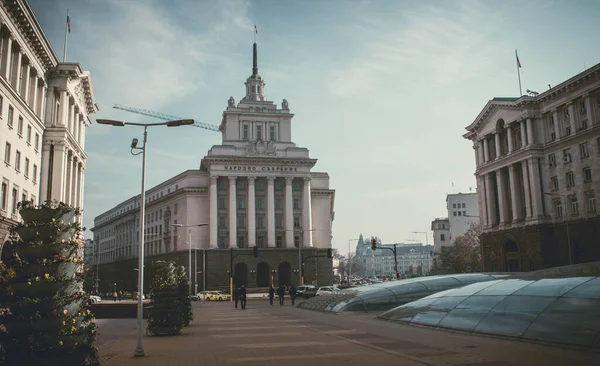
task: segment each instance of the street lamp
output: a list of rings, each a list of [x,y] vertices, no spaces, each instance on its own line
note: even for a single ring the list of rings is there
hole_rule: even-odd
[[[140,126],[144,128],[143,143],[143,147],[137,147],[138,142],[137,137],[133,139],[131,145],[131,155],[137,155],[142,154],[142,176],[141,183],[140,214],[140,239],[139,251],[138,276],[138,329],[138,343],[134,353],[134,357],[139,357],[144,356],[143,341],[143,279],[144,257],[144,246],[145,242],[144,237],[145,211],[145,183],[147,132],[147,127],[159,126],[176,127],[184,125],[191,125],[195,123],[193,119],[178,120],[156,123],[137,123],[103,119],[97,119],[96,123],[119,127],[123,127],[127,125]],[[133,150],[140,150],[140,152],[134,154]]]
[[[358,239],[349,239],[348,242],[348,258],[347,262],[348,268],[348,286],[351,286],[351,268],[352,264],[351,259],[351,242],[360,240],[360,238]]]
[[[191,228],[194,227],[208,226],[208,223],[200,223],[202,224],[188,225],[176,224],[172,224],[173,228],[174,227],[188,228],[188,235],[189,259],[188,263],[189,281],[189,286],[190,296],[192,296],[192,285],[191,287],[192,281],[192,243],[191,239],[192,237],[192,233]]]
[[[554,193],[546,192],[543,194],[550,196],[555,196],[559,197],[564,198],[565,204],[565,218],[567,237],[567,241],[569,256],[569,265],[572,265],[572,256],[571,252],[570,235],[568,221],[567,196],[563,194]]]

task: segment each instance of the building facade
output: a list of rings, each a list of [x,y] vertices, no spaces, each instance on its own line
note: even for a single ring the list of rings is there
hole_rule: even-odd
[[[477,193],[460,193],[456,194],[448,194],[446,200],[447,204],[448,216],[450,231],[449,240],[452,245],[458,237],[464,235],[471,226],[472,225],[479,225],[480,221],[479,218],[478,197]]]
[[[438,254],[441,253],[442,247],[446,247],[451,245],[452,243],[450,239],[450,220],[447,218],[437,218],[432,221],[431,228],[433,232],[434,240],[434,253]]]
[[[318,160],[310,158],[308,148],[297,146],[292,140],[292,115],[287,100],[283,100],[280,108],[265,96],[265,82],[258,73],[256,44],[255,43],[252,74],[246,81],[245,95],[238,104],[231,96],[219,127],[222,135],[222,143],[212,147],[201,161],[199,169],[186,171],[150,189],[146,194],[146,208],[145,251],[147,255],[159,257],[187,250],[190,246],[188,238],[191,230],[191,247],[202,252],[210,266],[218,266],[223,259],[226,268],[207,273],[210,288],[221,286],[228,278],[229,256],[249,252],[247,248],[260,247],[265,256],[255,260],[242,255],[234,260],[236,283],[262,287],[268,286],[273,275],[276,283],[289,284],[299,282],[299,251],[305,251],[307,256],[319,258],[331,247],[334,200],[334,190],[329,188],[329,175],[325,173],[311,171]],[[93,233],[101,265],[137,257],[140,240],[139,225],[139,196],[135,196],[95,218]],[[331,282],[333,270],[330,258],[321,267],[321,283]]]
[[[600,260],[600,247],[597,240],[600,235],[600,219],[595,198],[600,190],[600,68],[599,64],[540,94],[515,98],[495,98],[490,100],[472,124],[467,127],[468,131],[463,137],[472,141],[475,154],[479,209],[483,231],[482,240],[485,271],[526,271],[584,262]]]
[[[33,12],[25,0],[0,1],[0,141],[4,154],[0,174],[1,180],[0,207],[0,254],[7,239],[9,229],[21,220],[17,208],[17,203],[24,200],[32,200],[36,204],[49,200],[57,200],[78,207],[83,207],[83,189],[87,156],[84,151],[85,130],[90,124],[89,116],[98,110],[94,97],[90,74],[82,70],[78,63],[60,63]]]

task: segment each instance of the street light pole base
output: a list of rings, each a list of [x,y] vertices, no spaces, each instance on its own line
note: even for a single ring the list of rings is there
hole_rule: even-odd
[[[144,349],[139,347],[137,347],[134,352],[134,357],[141,357],[145,356],[144,351]]]

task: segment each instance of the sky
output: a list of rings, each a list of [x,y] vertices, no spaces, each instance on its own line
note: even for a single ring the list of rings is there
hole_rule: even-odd
[[[91,73],[96,102],[101,110],[91,117],[143,122],[160,121],[111,108],[117,104],[147,109],[219,125],[230,95],[238,101],[245,95],[244,80],[251,74],[254,25],[258,28],[259,72],[266,81],[266,97],[280,105],[285,97],[294,116],[291,137],[297,145],[309,148],[311,157],[319,160],[313,170],[330,173],[330,187],[335,190],[335,218],[333,226],[333,247],[347,252],[349,240],[362,234],[381,238],[383,242],[425,241],[425,235],[412,232],[428,232],[428,243],[433,242],[429,226],[435,217],[447,217],[446,194],[476,190],[473,144],[461,136],[492,97],[519,95],[515,49],[520,53],[522,88],[542,92],[600,62],[598,43],[600,2],[580,0],[479,1],[473,0],[438,1],[338,0],[323,1],[257,0],[28,0],[57,55],[62,60],[67,8],[70,12],[71,30],[68,41],[67,62],[78,62]],[[93,228],[93,217],[140,193],[141,158],[129,154],[131,138],[141,138],[141,130],[133,127],[119,128],[94,124],[86,131],[87,164],[84,201],[84,227]],[[211,147],[221,143],[220,133],[189,127],[148,130],[147,187],[154,186],[188,169],[196,169]]]

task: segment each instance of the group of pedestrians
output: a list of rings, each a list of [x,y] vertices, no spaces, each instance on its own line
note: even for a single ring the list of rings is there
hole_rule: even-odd
[[[280,307],[284,305],[284,297],[286,292],[286,288],[282,285],[280,285],[277,290],[277,293],[279,300]],[[295,299],[297,294],[297,290],[293,284],[287,291],[289,294],[291,300],[291,304],[294,305],[295,303]],[[271,285],[269,289],[269,297],[270,305],[273,305],[274,298],[275,294],[275,290],[273,286]]]
[[[238,300],[241,304],[241,308],[242,310],[246,309],[247,295],[247,291],[244,285],[240,285],[242,286],[239,288],[235,288],[234,290],[234,294],[235,308],[238,308]]]

